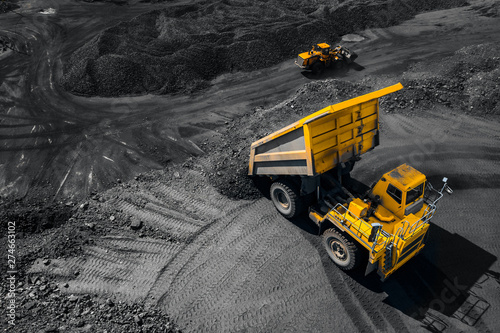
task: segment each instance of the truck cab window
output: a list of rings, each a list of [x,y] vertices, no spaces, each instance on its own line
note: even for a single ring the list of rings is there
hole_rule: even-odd
[[[387,194],[391,197],[399,204],[401,204],[402,199],[402,194],[401,190],[397,189],[396,187],[391,184],[389,184],[387,190]]]
[[[424,187],[424,183],[421,184],[417,186],[412,189],[408,190],[406,199],[406,203],[407,205],[413,202],[419,198],[422,195]]]

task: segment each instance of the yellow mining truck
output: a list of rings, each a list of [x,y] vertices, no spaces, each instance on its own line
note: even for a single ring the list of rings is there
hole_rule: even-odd
[[[350,176],[353,166],[362,154],[371,150],[379,144],[379,98],[403,88],[401,83],[327,107],[308,116],[251,144],[249,175],[270,177],[272,181],[270,188],[270,196],[278,211],[287,218],[293,218],[308,208],[309,218],[318,225],[326,250],[333,261],[343,270],[351,270],[360,263],[363,251],[368,252],[367,274],[376,269],[383,281],[423,249],[430,221],[444,192],[453,193],[444,177],[441,189],[435,189],[426,179],[425,175],[408,165],[404,164],[386,173],[370,188]]]
[[[295,63],[296,65],[305,70],[311,70],[313,73],[318,74],[322,73],[324,69],[329,67],[352,63],[357,58],[357,54],[348,50],[348,49],[342,46],[332,47],[326,43],[318,43],[320,44],[313,45],[311,51],[300,53]]]

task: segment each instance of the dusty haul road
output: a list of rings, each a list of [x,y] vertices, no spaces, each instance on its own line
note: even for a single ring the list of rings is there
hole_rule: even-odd
[[[268,108],[291,97],[298,88],[316,78],[301,75],[291,60],[262,71],[225,75],[215,80],[209,90],[194,96],[150,96],[109,99],[76,97],[61,90],[56,81],[62,70],[62,58],[100,30],[152,8],[149,4],[126,7],[110,21],[106,10],[93,10],[93,4],[67,2],[57,5],[57,17],[36,15],[39,7],[23,11],[31,19],[16,27],[18,16],[7,14],[0,23],[1,32],[26,41],[30,56],[4,54],[0,60],[2,83],[0,190],[3,197],[46,196],[64,201],[109,188],[117,179],[128,180],[139,173],[163,168],[167,162],[183,162],[190,156],[201,155],[187,163],[126,182],[99,194],[99,200],[90,200],[88,208],[76,211],[74,218],[81,223],[111,224],[109,217],[127,230],[130,221],[142,221],[144,233],[126,231],[94,236],[95,244],[83,247],[84,255],[64,259],[52,258],[49,265],[38,259],[28,273],[49,275],[67,294],[91,293],[165,309],[184,332],[307,332],[362,331],[371,332],[458,331],[499,332],[500,284],[498,208],[496,198],[500,193],[500,135],[498,118],[481,119],[437,106],[422,114],[407,115],[381,112],[382,144],[357,164],[354,175],[369,184],[384,172],[406,161],[437,183],[446,175],[456,193],[443,199],[434,218],[426,250],[383,284],[373,275],[365,278],[358,272],[347,274],[337,269],[324,252],[312,224],[304,217],[290,222],[279,215],[268,199],[234,200],[221,195],[211,185],[206,171],[214,161],[205,155],[203,143],[213,144],[221,127],[258,106],[262,112],[270,112]],[[435,61],[467,45],[500,40],[499,19],[482,16],[480,9],[467,7],[423,14],[396,27],[359,32],[364,41],[343,43],[360,53],[359,64],[346,71],[327,74],[357,83],[372,77],[381,86],[397,82],[402,71],[412,62]],[[98,4],[100,9],[114,10],[111,4]],[[153,237],[155,232],[165,235],[168,240]],[[470,1],[476,5],[488,2]]]

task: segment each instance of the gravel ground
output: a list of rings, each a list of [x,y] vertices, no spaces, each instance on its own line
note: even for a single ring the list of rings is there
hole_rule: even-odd
[[[19,301],[16,315],[18,324],[12,332],[109,332],[165,332],[172,333],[181,332],[170,320],[168,316],[160,310],[154,309],[147,309],[141,304],[129,304],[100,296],[87,294],[68,294],[60,290],[67,288],[68,284],[58,284],[51,282],[51,279],[44,276],[31,275],[24,281],[17,282],[16,293]],[[43,260],[47,265],[51,260]]]

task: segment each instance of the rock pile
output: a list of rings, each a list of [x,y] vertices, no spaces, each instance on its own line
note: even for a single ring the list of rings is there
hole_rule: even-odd
[[[69,295],[60,291],[69,285],[59,284],[43,276],[30,275],[24,282],[20,281],[16,286],[16,325],[8,332],[109,332],[165,332],[172,333],[181,332],[170,320],[168,316],[159,309],[147,309],[141,304],[130,304],[118,302],[111,298],[104,298],[87,294]]]
[[[391,96],[383,99],[384,106],[390,111],[395,111],[399,109],[412,110],[429,108],[436,104],[442,105],[476,115],[500,115],[500,103],[498,103],[500,96],[500,59],[499,55],[500,48],[497,44],[492,43],[466,47],[459,50],[452,56],[443,59],[436,64],[420,63],[415,65],[404,73],[402,81],[405,88],[397,97]]]

